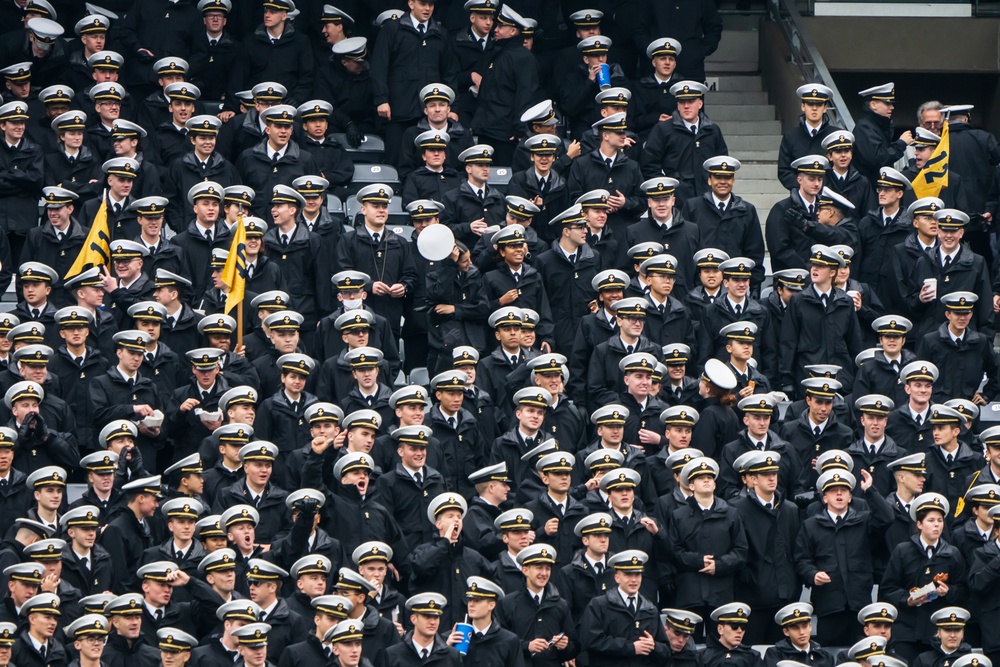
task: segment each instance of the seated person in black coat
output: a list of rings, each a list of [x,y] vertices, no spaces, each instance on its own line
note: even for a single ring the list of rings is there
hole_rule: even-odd
[[[774,620],[780,626],[785,638],[780,640],[766,651],[764,658],[765,667],[775,667],[780,660],[796,660],[811,667],[832,667],[835,659],[817,643],[811,639],[813,625],[812,620],[813,606],[807,603],[797,602],[785,606],[776,613]]]
[[[18,664],[28,667],[65,667],[69,662],[64,646],[55,636],[61,603],[59,596],[52,593],[41,593],[26,601],[21,610],[21,617],[27,616],[27,622],[14,643],[11,652],[12,663],[16,659]]]
[[[299,118],[302,123],[302,130],[299,139],[301,149],[312,156],[319,174],[327,180],[332,187],[332,193],[344,200],[351,193],[349,189],[354,171],[353,161],[349,155],[333,137],[327,136],[330,124],[330,116],[333,112],[333,106],[323,100],[311,100],[298,107]]]
[[[451,142],[448,133],[429,129],[413,138],[423,164],[406,175],[402,195],[402,203],[406,205],[419,199],[430,199],[443,202],[445,193],[457,189],[464,179],[457,170],[445,164],[447,157],[447,148]]]
[[[711,614],[711,619],[717,623],[717,634],[706,631],[707,641],[701,658],[703,667],[760,667],[764,664],[756,650],[742,643],[744,638],[751,611],[749,606],[739,602],[734,602],[717,607]]]

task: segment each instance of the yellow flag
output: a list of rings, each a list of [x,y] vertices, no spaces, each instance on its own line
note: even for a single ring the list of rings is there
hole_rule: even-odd
[[[109,264],[110,254],[110,235],[107,216],[107,197],[102,195],[102,202],[92,224],[79,254],[72,266],[64,277],[64,279],[77,275],[89,265],[96,266]]]
[[[940,141],[921,171],[916,175],[912,182],[912,186],[915,194],[918,199],[926,197],[939,197],[942,189],[948,187],[949,179],[948,180],[950,149],[948,122],[944,121]]]
[[[245,294],[246,270],[246,230],[241,215],[235,226],[227,260],[222,270],[220,278],[229,287],[224,310],[227,314],[238,304],[243,301]]]

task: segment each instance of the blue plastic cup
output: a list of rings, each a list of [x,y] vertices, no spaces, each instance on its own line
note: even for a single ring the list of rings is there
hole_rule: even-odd
[[[606,63],[600,65],[597,74],[597,81],[601,90],[611,87],[612,83],[611,84],[610,66]]]
[[[474,629],[472,625],[467,623],[456,623],[456,631],[462,633],[464,637],[463,641],[455,645],[455,647],[462,655],[466,655],[468,650]]]

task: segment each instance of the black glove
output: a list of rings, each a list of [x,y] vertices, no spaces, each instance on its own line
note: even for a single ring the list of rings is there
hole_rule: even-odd
[[[798,206],[792,206],[784,213],[783,218],[785,223],[794,228],[803,228],[805,223],[806,213],[805,209]]]
[[[43,417],[40,413],[36,413],[35,418],[34,430],[36,438],[41,442],[47,442],[49,438],[49,432]]]
[[[314,498],[310,498],[299,501],[296,505],[301,513],[309,517],[314,517],[319,508],[319,500]]]
[[[816,499],[816,493],[811,491],[807,491],[794,496],[793,501],[800,508],[805,509]]]
[[[351,147],[356,149],[360,147],[364,137],[364,134],[360,131],[355,123],[352,121],[347,123],[346,132],[346,136],[348,143]]]
[[[32,432],[33,414],[29,414],[24,420],[18,430],[18,442],[27,442]]]

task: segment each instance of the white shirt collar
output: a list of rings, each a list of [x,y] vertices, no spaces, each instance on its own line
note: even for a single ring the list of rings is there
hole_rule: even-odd
[[[728,208],[732,200],[732,194],[725,200],[720,200],[713,192],[711,195],[716,208],[718,208],[719,204],[724,204]]]
[[[829,418],[820,423],[814,422],[811,418],[807,416],[807,420],[812,430],[815,430],[816,427],[820,427],[821,433],[826,430],[825,429],[829,421]]]
[[[419,32],[419,27],[420,29],[421,22],[416,19],[412,14],[408,14],[409,18],[414,28]],[[425,33],[429,26],[427,24],[423,24],[425,28]]]
[[[814,283],[812,286],[815,292],[819,298],[823,298],[824,296],[829,300],[832,293],[832,288],[825,292],[821,292],[817,286]]]
[[[828,509],[827,513],[833,522],[836,523],[838,518],[838,516],[841,517],[845,517],[847,512],[845,510],[844,514],[838,515]]]
[[[279,159],[282,159],[285,155],[288,149],[289,144],[285,144],[281,149],[274,150],[268,142],[267,147],[267,153],[269,158],[273,159],[275,154],[277,154]]]
[[[942,247],[938,248],[941,263],[943,264],[950,256],[952,263],[954,261],[958,253],[959,253],[960,247],[956,249],[950,253],[945,252]]]
[[[626,607],[628,606],[630,597],[634,599],[633,600],[634,604],[638,607],[638,593],[631,595],[624,591],[619,587],[617,590],[622,599],[622,600]]]
[[[862,437],[863,445],[869,449],[873,446],[875,447],[876,453],[879,453],[885,442],[885,435],[878,440],[879,441],[873,442],[869,442],[866,438]]]

